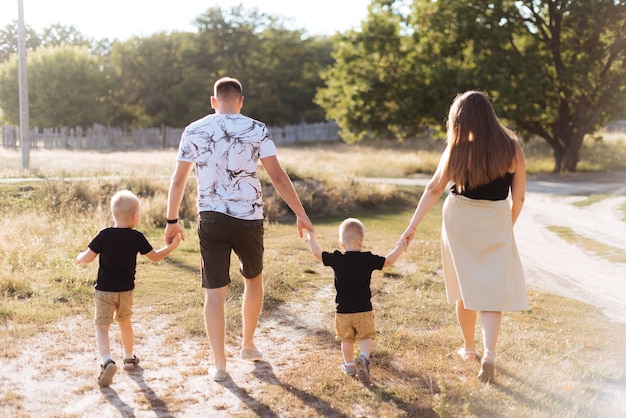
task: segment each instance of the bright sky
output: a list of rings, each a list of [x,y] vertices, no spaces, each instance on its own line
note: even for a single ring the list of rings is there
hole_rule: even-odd
[[[247,10],[256,8],[263,13],[282,17],[294,24],[288,28],[295,29],[304,28],[309,35],[331,35],[338,31],[344,31],[358,27],[367,15],[367,10],[370,0],[225,0],[218,1],[210,0],[106,0],[23,0],[25,24],[38,31],[52,24],[59,23],[66,26],[74,25],[84,35],[98,39],[104,38],[125,40],[134,35],[147,36],[160,31],[194,31],[191,21],[211,7],[219,7],[224,11],[240,4]],[[0,27],[3,28],[18,18],[18,0],[0,0]]]

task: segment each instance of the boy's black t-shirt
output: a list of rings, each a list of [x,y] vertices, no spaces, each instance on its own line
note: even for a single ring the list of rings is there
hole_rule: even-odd
[[[372,311],[370,283],[371,281],[371,275],[374,270],[382,270],[385,262],[385,257],[375,255],[370,252],[350,251],[343,253],[337,250],[332,253],[328,252],[322,252],[322,260],[324,265],[332,267],[335,275],[335,286],[337,293],[335,301],[337,306],[336,308],[338,313],[354,313]]]
[[[95,289],[103,291],[116,292],[121,292],[134,289],[137,253],[145,255],[154,249],[142,233],[130,228],[115,228],[111,227],[101,230],[92,240],[88,246],[92,251],[99,254],[99,269]]]

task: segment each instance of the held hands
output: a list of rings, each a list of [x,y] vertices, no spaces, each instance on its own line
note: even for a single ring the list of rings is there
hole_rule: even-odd
[[[416,233],[416,231],[415,227],[409,226],[404,232],[401,237],[400,240],[406,245],[407,249],[411,242],[414,238]]]
[[[302,216],[297,216],[296,225],[297,223],[298,232],[299,236],[301,239],[305,238],[305,240],[309,241],[306,238],[305,232],[306,230],[308,234],[314,233],[314,228],[312,223],[306,214]]]
[[[182,239],[181,235],[182,234],[178,233],[173,237],[172,242],[166,245],[172,245],[175,249],[179,245]]]
[[[307,231],[307,232],[304,236],[304,241],[306,242],[315,241],[316,235],[315,231]]]
[[[172,244],[174,240],[178,237],[179,242],[185,240],[183,227],[179,223],[171,224],[167,223],[165,230],[165,241],[166,245]]]

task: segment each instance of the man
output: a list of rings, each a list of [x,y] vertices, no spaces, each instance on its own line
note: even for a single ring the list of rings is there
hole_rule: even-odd
[[[198,231],[202,263],[202,286],[205,290],[204,314],[207,335],[214,357],[214,363],[209,370],[210,377],[217,382],[226,379],[225,330],[224,305],[230,280],[229,271],[231,250],[240,258],[240,272],[245,277],[242,313],[242,348],[239,355],[244,359],[261,360],[262,354],[255,345],[253,339],[263,302],[262,270],[263,266],[263,205],[261,187],[257,170],[259,159],[279,194],[297,216],[297,227],[300,238],[304,237],[304,230],[313,231],[313,226],[304,209],[290,179],[276,158],[276,147],[265,125],[240,113],[244,100],[241,83],[234,78],[224,77],[215,82],[211,105],[216,112],[188,125],[181,138],[176,166],[169,188],[165,239],[168,244],[179,232],[184,239],[183,229],[178,222],[179,209],[189,175],[194,164],[197,176]]]

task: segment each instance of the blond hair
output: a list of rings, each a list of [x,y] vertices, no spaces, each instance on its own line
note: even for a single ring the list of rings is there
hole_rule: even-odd
[[[129,220],[135,213],[139,211],[140,203],[138,197],[128,190],[121,190],[114,194],[111,200],[111,212],[115,220]]]
[[[517,137],[512,131],[501,124],[488,97],[484,93],[476,91],[468,91],[457,96],[451,105],[447,122],[447,138],[449,153],[446,169],[447,175],[460,191],[484,185],[505,175],[511,166],[517,152],[521,150]]]
[[[340,224],[339,229],[339,238],[343,244],[354,245],[358,244],[360,240],[364,238],[365,231],[363,223],[359,220],[355,218],[347,218]]]

